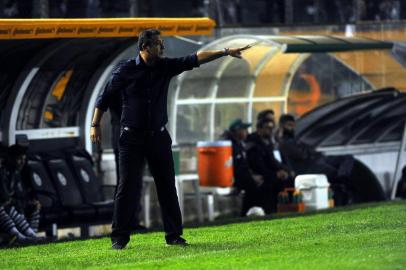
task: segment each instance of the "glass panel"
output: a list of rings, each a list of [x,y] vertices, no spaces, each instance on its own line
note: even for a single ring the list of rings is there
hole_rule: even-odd
[[[65,105],[62,100],[65,94],[67,86],[70,81],[74,71],[72,69],[63,71],[58,74],[57,79],[54,81],[45,101],[44,111],[42,117],[40,127],[46,128],[53,127],[59,127],[63,125],[63,117],[64,119],[63,110],[63,105]]]
[[[243,52],[242,56],[244,61],[248,62],[248,63],[250,67],[250,73],[253,74],[260,68],[260,65],[262,61],[266,61],[268,56],[274,54],[279,51],[279,47],[270,46],[269,44],[263,43],[261,42],[260,44],[256,44],[251,48],[247,50],[243,51]]]
[[[372,88],[365,80],[343,64],[327,54],[313,54],[301,65],[299,70],[294,76],[289,93],[289,105],[288,110],[298,117],[318,106],[342,97],[365,91]]]
[[[369,51],[361,51],[345,53],[339,53],[333,54],[336,58],[360,75],[364,77],[370,84],[370,89],[383,88],[383,87],[392,86],[401,89],[406,89],[406,70],[393,56],[390,51],[380,50],[371,50]]]
[[[364,80],[368,82],[373,89],[385,87],[390,85],[402,90],[406,90],[406,69],[395,60],[392,55],[396,49],[396,45],[394,50],[373,50],[349,52],[338,53],[332,54],[341,62],[342,62],[357,73],[364,77]],[[295,27],[281,28],[280,33],[286,35],[327,35],[346,36],[351,37],[355,34],[367,39],[372,39],[384,41],[405,41],[405,29],[404,24],[398,22],[392,23],[387,22],[382,24],[377,23],[371,24],[367,23],[350,26],[349,25],[340,27],[334,26],[312,27]]]
[[[253,48],[243,52],[243,59],[232,59],[227,66],[220,79],[219,84],[218,97],[248,97],[250,94],[250,86],[254,79],[254,75],[258,72],[258,70],[261,66],[262,61],[266,61],[267,57],[272,53],[276,53],[277,49],[273,47],[260,45],[254,45]]]
[[[225,58],[222,59],[222,60],[210,62],[201,66],[196,70],[189,71],[185,73],[183,77],[181,77],[179,99],[196,98],[206,98],[212,96],[209,90],[211,86],[214,81],[215,74],[219,67],[219,66]]]
[[[210,108],[211,104],[195,104],[193,105],[179,105],[178,108],[176,129],[177,131],[177,143],[188,143],[195,142],[201,140],[209,140],[210,136],[209,131],[210,133]]]
[[[237,59],[224,57],[201,66],[198,70],[188,71],[181,79],[181,88],[178,99],[199,98],[209,98],[214,94],[210,91],[214,88],[214,83],[218,83],[215,78],[218,74],[220,68],[225,66],[226,70],[220,74],[221,78],[219,92],[219,97],[225,97],[248,96],[248,91],[245,86],[248,85],[249,76],[254,73],[259,63],[267,53],[274,49],[265,42],[250,38],[244,39],[238,38],[236,39],[226,40],[220,43],[216,43],[206,48],[202,48],[202,50],[215,50],[222,49],[226,47],[241,47],[250,44],[255,44],[253,49],[244,51],[242,55],[243,59]],[[238,86],[238,93],[235,86]],[[223,81],[223,76],[227,77]]]
[[[216,104],[215,111],[215,124],[214,139],[218,139],[225,130],[228,129],[230,123],[234,120],[239,118],[243,120],[243,121],[247,121],[248,103],[235,103],[233,104]]]
[[[297,60],[301,56],[298,54],[289,54],[277,53],[267,62],[258,75],[256,79],[255,91],[254,92],[254,97],[262,97],[283,96],[287,91],[287,78],[290,74],[291,67]]]
[[[218,83],[218,88],[217,97],[247,97],[249,93],[249,86],[251,81],[250,70],[247,62],[243,61],[239,59],[233,59],[230,63],[226,68]]]

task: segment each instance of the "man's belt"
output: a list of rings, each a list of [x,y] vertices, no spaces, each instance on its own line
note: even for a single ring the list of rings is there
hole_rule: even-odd
[[[165,130],[165,126],[163,126],[156,130],[141,130],[132,128],[127,126],[123,126],[123,130],[133,133],[138,133],[148,135],[154,135],[155,133],[162,132]]]

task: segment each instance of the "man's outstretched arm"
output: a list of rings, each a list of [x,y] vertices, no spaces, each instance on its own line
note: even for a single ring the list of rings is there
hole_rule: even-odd
[[[238,48],[226,48],[222,50],[205,51],[201,51],[197,53],[197,57],[198,59],[199,65],[206,63],[227,55],[238,58],[242,58],[241,53],[241,52],[250,48],[252,47],[248,44],[247,46]]]

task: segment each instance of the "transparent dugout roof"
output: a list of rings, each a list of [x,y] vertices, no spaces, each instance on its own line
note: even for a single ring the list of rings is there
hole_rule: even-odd
[[[334,36],[290,36],[234,35],[219,39],[203,47],[201,51],[240,47],[249,45],[253,47],[242,52],[243,59],[224,57],[204,65],[197,69],[183,73],[179,78],[174,98],[172,128],[174,141],[179,143],[194,142],[198,140],[216,140],[233,118],[241,118],[246,121],[255,123],[256,115],[260,110],[270,108],[274,109],[276,118],[282,113],[289,111],[298,116],[319,105],[329,101],[339,95],[334,92],[344,93],[342,89],[350,89],[349,93],[361,92],[376,86],[369,78],[365,80],[357,74],[361,67],[359,59],[365,54],[360,54],[356,61],[346,56],[350,50],[360,50],[367,55],[372,55],[381,49],[391,49],[392,43],[357,37],[349,38]],[[380,55],[388,55],[389,63],[391,60],[390,53],[385,52]],[[395,70],[400,70],[394,63]],[[369,74],[365,71],[360,73]]]

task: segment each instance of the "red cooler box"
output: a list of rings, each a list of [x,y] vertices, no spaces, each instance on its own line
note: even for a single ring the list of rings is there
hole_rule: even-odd
[[[198,173],[201,187],[202,186],[229,187],[233,185],[233,175],[232,152],[232,146],[231,141],[201,141],[197,143],[198,165]]]

